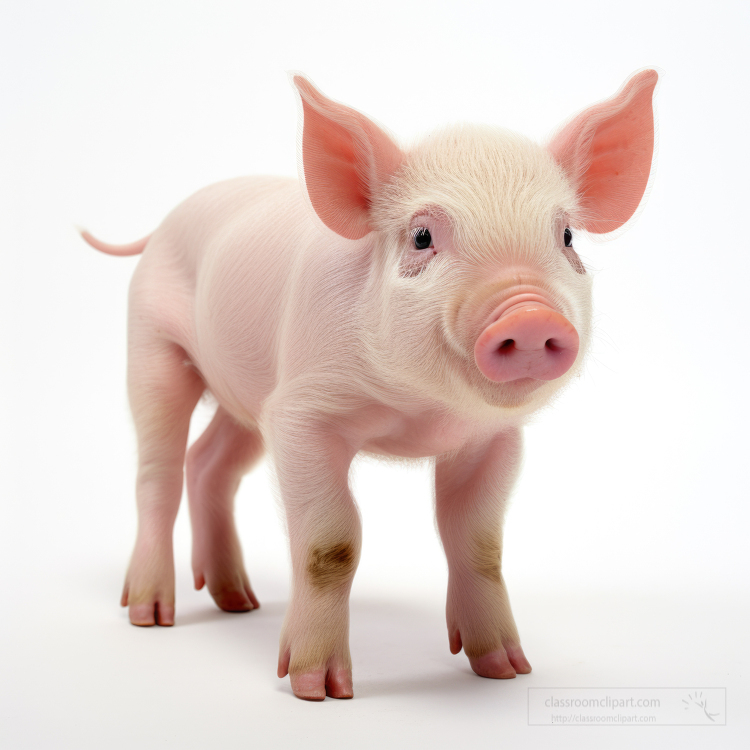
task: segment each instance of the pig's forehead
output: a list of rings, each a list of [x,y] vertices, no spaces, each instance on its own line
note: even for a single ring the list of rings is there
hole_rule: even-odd
[[[516,133],[486,126],[461,125],[443,129],[430,135],[407,152],[407,157],[389,197],[391,221],[407,221],[416,213],[426,208],[439,207],[451,219],[459,233],[466,238],[477,239],[486,232],[536,235],[549,231],[550,222],[561,214],[573,214],[576,209],[575,191],[546,148]]]

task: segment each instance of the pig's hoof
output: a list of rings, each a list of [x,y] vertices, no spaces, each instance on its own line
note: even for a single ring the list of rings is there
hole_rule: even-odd
[[[353,697],[353,688],[351,672],[345,668],[333,671],[329,671],[323,668],[302,674],[290,675],[291,686],[295,696],[304,700],[317,701],[323,701],[326,696],[341,699],[349,699]]]
[[[174,626],[174,619],[175,609],[173,604],[171,605],[155,602],[155,603],[131,605],[129,608],[129,617],[131,624],[143,627],[147,627],[156,625],[165,626]]]
[[[349,699],[353,698],[353,684],[351,671],[346,669],[340,669],[333,671],[329,670],[325,684],[326,694],[330,697],[340,699]]]
[[[531,672],[531,667],[524,654],[522,648],[518,645],[500,649],[478,657],[468,657],[473,671],[479,676],[496,679],[506,679],[515,678],[517,674],[525,674]]]
[[[132,625],[147,627],[156,625],[165,626],[174,626],[175,608],[174,595],[153,589],[140,587],[134,589],[132,584],[127,580],[122,593],[120,604],[124,607],[129,606],[129,618]]]
[[[219,608],[227,612],[244,612],[251,611],[259,607],[259,603],[248,586],[248,589],[228,590],[211,592],[212,597]]]
[[[257,609],[260,605],[252,590],[243,569],[234,573],[220,573],[213,572],[205,576],[201,573],[195,573],[195,589],[201,589],[205,584],[217,606],[225,612],[245,612]]]
[[[315,668],[308,668],[290,673],[289,668],[291,660],[291,649],[284,649],[280,654],[277,674],[280,679],[289,675],[291,686],[295,696],[304,700],[319,701],[324,700],[326,696],[339,699],[348,699],[353,697],[353,688],[351,667],[341,665],[341,660],[335,657],[331,658],[326,666]]]
[[[155,625],[174,626],[175,601],[174,570],[170,544],[164,542],[160,544],[151,539],[145,540],[138,538],[126,577],[120,601],[121,606],[128,606],[130,623],[146,627]]]

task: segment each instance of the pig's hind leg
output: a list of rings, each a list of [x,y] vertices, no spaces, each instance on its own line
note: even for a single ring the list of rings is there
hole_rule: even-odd
[[[236,423],[220,405],[213,420],[187,453],[186,477],[193,537],[193,568],[196,590],[206,586],[219,608],[231,612],[249,611],[260,606],[251,588],[243,562],[241,547],[234,523],[234,498],[243,475],[249,471],[263,455],[264,450],[261,436],[257,429],[248,429]]]
[[[191,365],[184,350],[172,342],[159,337],[135,315],[131,320],[128,368],[128,391],[138,442],[138,470],[136,484],[138,519],[137,539],[124,585],[121,604],[129,607],[130,623],[142,626],[174,624],[175,585],[172,532],[182,493],[184,460],[191,414],[205,387],[202,379]]]
[[[480,676],[492,678],[513,678],[518,673],[529,673],[531,668],[522,650],[501,571],[502,527],[504,508],[517,474],[521,456],[521,432],[514,429],[495,437],[482,445],[470,446],[454,455],[438,459],[435,478],[437,522],[448,562],[449,574],[447,605],[447,620],[450,649],[455,655],[463,648],[474,671]]]

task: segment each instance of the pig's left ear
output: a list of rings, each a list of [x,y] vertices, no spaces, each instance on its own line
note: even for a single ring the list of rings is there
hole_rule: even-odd
[[[648,183],[654,149],[654,120],[652,100],[658,77],[656,70],[646,69],[632,76],[615,96],[582,112],[556,134],[549,145],[550,151],[576,187],[581,205],[580,215],[575,224],[588,231],[598,234],[611,232],[621,227],[632,217],[641,201]]]
[[[374,195],[396,170],[404,155],[391,138],[378,126],[359,112],[328,99],[303,76],[296,74],[291,78],[302,100],[304,122],[302,133],[302,164],[306,189],[313,207],[318,216],[331,230],[348,239],[359,239],[372,231],[370,211]]]

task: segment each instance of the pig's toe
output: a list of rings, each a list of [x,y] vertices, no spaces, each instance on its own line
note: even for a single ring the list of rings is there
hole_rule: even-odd
[[[325,699],[326,695],[326,669],[322,668],[308,673],[294,675],[290,675],[291,687],[296,697],[306,700],[315,701],[321,701]]]
[[[206,585],[210,594],[219,608],[228,612],[244,612],[256,609],[260,606],[258,601],[252,590],[242,562],[241,554],[237,547],[236,554],[229,555],[229,559],[212,559],[207,563],[199,563],[194,565],[194,572],[195,588],[199,589]]]
[[[208,589],[217,606],[221,609],[228,612],[244,612],[256,609],[260,606],[258,601],[254,594],[244,571],[212,571],[206,573],[205,578]],[[203,574],[196,574],[196,588],[201,588],[197,584],[204,579]]]
[[[351,671],[347,669],[328,670],[323,668],[296,675],[290,675],[291,686],[295,696],[304,700],[319,701],[324,700],[326,696],[339,699],[349,699],[353,697],[353,687]]]
[[[326,694],[330,697],[340,699],[349,699],[353,697],[353,686],[351,670],[345,669],[329,670],[325,684]]]
[[[227,612],[243,612],[250,611],[256,608],[257,604],[257,599],[255,605],[244,587],[240,589],[215,591],[211,592],[212,597],[219,608]]]
[[[163,597],[158,594],[143,592],[132,593],[130,582],[126,581],[122,594],[120,603],[123,607],[128,606],[130,623],[137,626],[146,627],[157,625],[166,626],[174,625],[175,606],[173,597]]]
[[[501,648],[497,650],[478,657],[468,657],[473,670],[477,675],[488,678],[499,679],[504,679],[515,678],[517,674],[505,650]]]
[[[171,605],[158,602],[145,604],[137,604],[129,606],[129,616],[130,622],[134,625],[145,627],[156,625],[165,626],[170,626],[174,625],[174,605]]]
[[[292,690],[296,697],[306,700],[317,701],[323,701],[326,696],[338,699],[349,699],[353,697],[352,668],[334,665],[339,660],[335,658],[326,666],[301,672],[289,673],[291,657],[290,649],[281,653],[277,673],[281,679],[289,674]]]
[[[520,645],[510,645],[505,647],[506,654],[510,662],[518,674],[527,674],[532,671],[532,667],[526,658],[522,648]]]
[[[129,619],[132,624],[145,627],[156,625],[169,626],[174,625],[175,601],[174,570],[170,545],[147,538],[137,540],[136,545],[126,577],[120,604],[129,608]]]
[[[259,601],[255,595],[250,587],[249,582],[244,586],[244,590],[248,598],[254,609],[256,609],[260,607]]]

